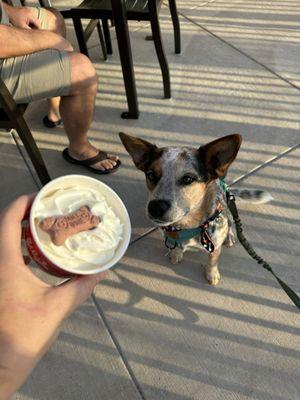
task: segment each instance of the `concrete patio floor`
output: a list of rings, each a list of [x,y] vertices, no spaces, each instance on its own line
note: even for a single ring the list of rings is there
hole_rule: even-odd
[[[104,63],[96,35],[90,41],[91,58],[100,77],[94,121],[90,133],[93,143],[112,153],[119,154],[124,166],[115,175],[98,178],[116,190],[128,208],[133,228],[132,242],[125,256],[96,288],[93,296],[66,321],[57,340],[13,400],[110,400],[114,399],[139,400],[218,400],[298,400],[300,396],[300,334],[299,313],[271,275],[253,261],[239,244],[223,251],[220,261],[221,283],[216,287],[209,286],[203,276],[204,254],[187,252],[182,263],[173,267],[165,256],[166,250],[159,234],[145,218],[144,211],[147,196],[143,174],[135,169],[132,162],[119,141],[118,132],[123,131],[162,145],[179,145],[197,146],[226,134],[242,133],[244,142],[226,180],[240,186],[267,189],[275,199],[270,203],[262,205],[238,204],[246,235],[259,254],[271,263],[274,271],[296,291],[300,293],[299,240],[300,150],[298,146],[300,126],[300,35],[299,30],[300,6],[298,1],[217,0],[213,1],[177,0],[182,30],[182,55],[174,55],[172,26],[168,9],[165,5],[161,13],[161,26],[170,67],[173,94],[171,100],[162,99],[162,83],[153,43],[143,40],[150,30],[146,23],[129,24],[141,114],[138,120],[122,120],[119,114],[127,108],[116,42],[112,42],[116,53]],[[26,155],[5,132],[0,132],[1,178],[1,208],[17,196],[37,190],[34,172],[25,163]],[[53,131],[43,128],[41,121],[46,109],[45,101],[31,105],[26,117],[53,178],[70,173],[88,173],[62,161],[61,152],[68,142],[62,128]],[[68,37],[76,47],[72,26],[68,24]],[[52,4],[63,8],[63,1],[57,0]]]

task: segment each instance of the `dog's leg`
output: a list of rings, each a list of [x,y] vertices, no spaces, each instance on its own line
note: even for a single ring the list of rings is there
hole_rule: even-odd
[[[229,248],[230,247],[232,247],[235,243],[236,241],[234,232],[231,226],[229,226],[228,231],[226,238],[224,242],[225,246]]]
[[[221,246],[214,251],[214,252],[209,255],[209,263],[206,267],[205,265],[205,270],[206,278],[209,284],[213,285],[217,285],[219,283],[220,279],[220,274],[218,268],[218,261],[221,251]]]
[[[180,247],[176,247],[176,248],[170,251],[169,258],[172,264],[177,264],[182,261],[184,250]]]

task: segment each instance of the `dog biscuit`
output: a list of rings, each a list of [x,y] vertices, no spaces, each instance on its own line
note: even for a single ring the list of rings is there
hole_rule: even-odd
[[[52,217],[48,217],[39,222],[39,226],[42,230],[46,232],[50,237],[52,242],[57,246],[63,245],[67,238],[77,233],[95,228],[101,221],[99,217],[95,215],[91,212],[89,207],[85,205],[81,207],[76,211],[64,216]]]

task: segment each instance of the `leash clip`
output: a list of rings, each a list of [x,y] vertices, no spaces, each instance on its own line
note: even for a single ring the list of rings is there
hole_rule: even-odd
[[[229,203],[231,201],[235,201],[235,195],[228,189],[227,188],[226,195],[227,199],[227,203]]]

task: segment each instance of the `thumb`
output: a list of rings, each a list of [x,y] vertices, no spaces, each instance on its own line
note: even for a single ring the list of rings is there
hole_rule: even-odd
[[[55,287],[52,293],[53,297],[59,301],[59,307],[66,317],[74,311],[78,307],[87,300],[87,299],[92,293],[97,283],[101,281],[106,276],[106,272],[100,272],[100,273],[91,275],[79,276],[76,277],[64,282],[61,284]]]
[[[29,22],[25,21],[25,22],[20,23],[19,27],[23,29],[27,29],[27,30],[31,29],[29,25]]]

